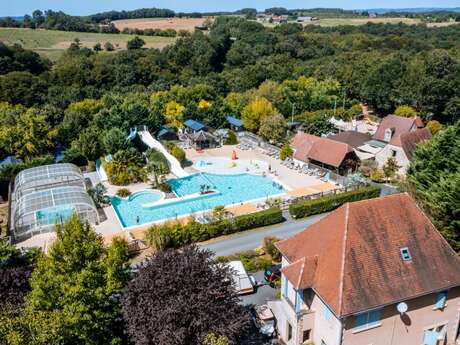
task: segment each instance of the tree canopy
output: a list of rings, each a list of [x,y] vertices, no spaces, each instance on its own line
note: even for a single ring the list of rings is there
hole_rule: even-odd
[[[226,266],[216,265],[212,258],[212,253],[191,245],[180,250],[168,250],[160,252],[147,261],[146,265],[140,269],[135,278],[129,283],[124,291],[122,302],[123,306],[123,314],[127,327],[129,335],[136,345],[147,344],[181,345],[186,344],[202,345],[207,334],[214,333],[227,337],[231,344],[237,344],[238,339],[242,336],[249,325],[249,316],[245,310],[238,302],[238,296],[234,287],[230,269]]]
[[[409,190],[420,202],[424,207],[425,211],[430,214],[438,228],[457,252],[460,252],[460,203],[457,201],[460,200],[460,121],[454,125],[450,126],[436,134],[430,142],[418,147],[414,154],[414,158],[409,167],[407,175],[408,185]]]
[[[123,338],[123,330],[120,321],[120,305],[117,297],[128,277],[125,270],[125,265],[128,255],[128,250],[126,241],[115,240],[109,248],[105,248],[101,237],[93,231],[90,225],[81,221],[77,216],[73,217],[62,225],[56,225],[56,232],[57,238],[50,248],[49,253],[40,257],[31,278],[31,291],[27,301],[26,308],[30,315],[38,314],[47,315],[46,319],[50,324],[49,329],[60,327],[59,338],[52,343],[118,344]],[[39,334],[48,331],[48,326],[34,330]],[[59,325],[52,325],[58,321]]]

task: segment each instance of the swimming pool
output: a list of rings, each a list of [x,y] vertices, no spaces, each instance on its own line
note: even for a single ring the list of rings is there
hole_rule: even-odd
[[[178,217],[203,211],[210,210],[216,206],[224,206],[241,203],[246,201],[267,198],[271,196],[281,194],[285,192],[284,188],[280,185],[267,177],[247,174],[223,175],[203,173],[193,175],[168,181],[173,191],[180,198],[160,201],[157,204],[150,207],[145,207],[146,202],[140,203],[138,199],[130,200],[125,200],[118,198],[112,199],[112,204],[118,216],[123,227],[130,227]],[[200,194],[203,190],[203,186],[208,186],[212,192],[208,194]]]
[[[71,217],[74,211],[73,207],[66,205],[63,206],[46,208],[47,209],[38,210],[36,213],[36,219],[38,224],[42,226],[48,225],[52,225],[57,223],[61,223]]]
[[[196,169],[202,172],[214,173],[219,174],[237,174],[244,173],[257,174],[261,174],[264,172],[268,172],[269,168],[269,164],[265,162],[257,160],[247,160],[243,159],[231,160],[230,158],[220,157],[211,157],[209,158],[201,158],[196,161],[193,166]]]

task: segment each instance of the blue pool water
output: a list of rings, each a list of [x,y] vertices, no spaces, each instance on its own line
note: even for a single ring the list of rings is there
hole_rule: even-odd
[[[215,174],[201,173],[178,179],[168,181],[172,189],[179,198],[176,200],[169,201],[165,204],[154,205],[147,208],[141,206],[147,203],[145,200],[136,198],[129,200],[125,200],[118,198],[113,198],[112,204],[123,226],[128,227],[144,224],[166,219],[173,219],[177,217],[202,211],[210,210],[216,206],[224,206],[243,202],[256,199],[265,198],[286,192],[282,186],[274,182],[268,177],[259,176],[247,174],[227,175],[219,175]],[[202,195],[189,199],[181,200],[181,198],[193,194],[201,192],[203,184],[209,186],[216,193]]]
[[[70,218],[74,212],[72,206],[61,206],[59,207],[53,207],[40,210],[36,212],[36,219],[40,225],[50,225],[58,223],[61,223],[66,220]]]

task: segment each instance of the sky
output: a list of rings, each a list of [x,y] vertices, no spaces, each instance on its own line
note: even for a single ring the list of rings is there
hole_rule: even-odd
[[[30,0],[0,0],[0,17],[7,16],[18,16],[30,13],[36,9],[47,10],[45,9],[61,10],[69,14],[76,15],[86,15],[109,10],[127,10],[148,7],[169,8],[176,11],[182,11],[186,12],[197,11],[201,12],[208,11],[231,11],[247,7],[252,7],[261,10],[271,7],[278,6],[289,8],[310,8],[319,7],[353,9],[386,8],[442,7],[460,7],[460,0],[283,0],[233,0],[229,1],[207,0],[159,0],[155,1],[139,0]]]

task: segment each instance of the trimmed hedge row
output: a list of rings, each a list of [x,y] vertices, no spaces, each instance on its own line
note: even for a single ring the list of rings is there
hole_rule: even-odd
[[[348,202],[351,202],[368,199],[375,198],[380,196],[380,188],[372,186],[368,186],[348,192],[327,196],[317,199],[298,202],[290,205],[289,210],[290,213],[293,218],[302,218],[331,211]]]
[[[146,234],[146,239],[148,243],[157,249],[172,248],[177,248],[189,244],[208,240],[219,236],[226,235],[254,228],[280,223],[284,221],[282,211],[278,208],[273,208],[248,215],[238,216],[232,219],[227,219],[216,221],[206,224],[202,224],[193,220],[184,225],[176,222],[171,222],[151,227]]]

